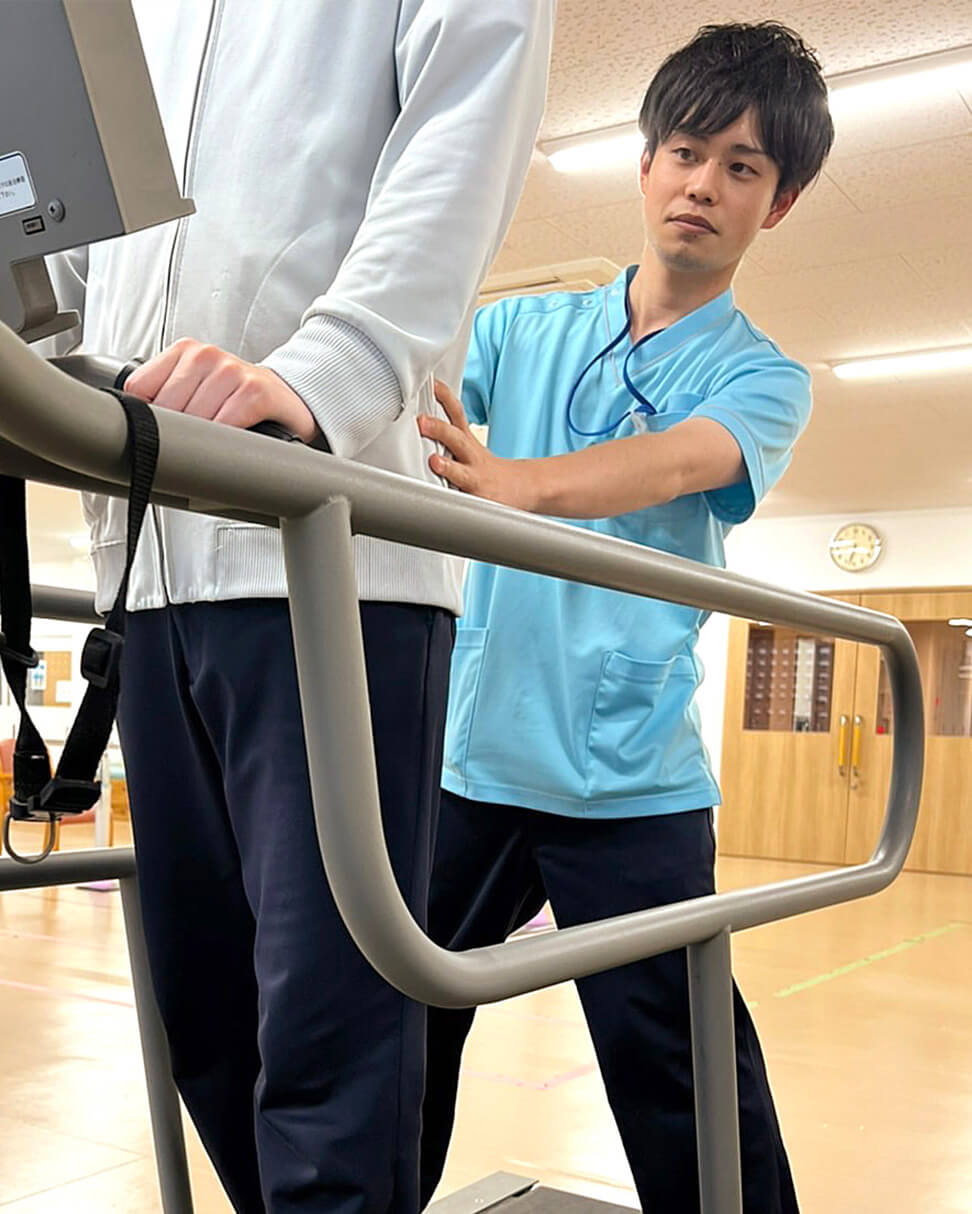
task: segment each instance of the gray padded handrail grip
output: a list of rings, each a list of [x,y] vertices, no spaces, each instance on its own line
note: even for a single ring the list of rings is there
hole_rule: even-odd
[[[713,896],[461,954],[438,948],[416,924],[397,890],[382,832],[373,764],[341,763],[331,767],[326,795],[315,778],[315,805],[327,873],[342,914],[362,952],[387,979],[417,999],[450,1007],[489,1002],[710,938],[725,929],[736,930],[875,893],[893,880],[904,863],[915,827],[923,766],[923,708],[918,662],[909,635],[899,620],[876,612],[773,586],[616,539],[597,535],[308,450],[223,427],[214,443],[211,423],[158,410],[161,447],[155,501],[277,525],[284,519],[289,559],[299,560],[303,576],[318,577],[307,604],[317,608],[334,586],[353,586],[351,531],[536,572],[878,645],[888,666],[896,724],[888,810],[875,852],[866,864],[754,889]],[[126,420],[113,403],[46,364],[0,324],[0,439],[0,472],[124,493]],[[358,675],[364,671],[354,647],[330,645],[325,654],[313,654],[315,671],[328,671],[321,688],[301,688],[322,703],[307,724],[310,737],[327,737],[320,727],[361,731]],[[323,618],[357,629],[353,592]],[[353,713],[327,708],[336,687],[359,707]],[[292,598],[296,633],[312,631],[300,626],[301,595]]]
[[[38,585],[32,585],[31,590],[34,617],[55,620],[61,620],[74,623],[98,625],[103,624],[103,618],[95,609],[94,595],[90,592]]]

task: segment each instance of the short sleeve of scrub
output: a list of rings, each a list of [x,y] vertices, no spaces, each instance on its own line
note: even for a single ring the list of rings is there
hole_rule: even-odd
[[[779,356],[777,363],[748,370],[730,381],[693,410],[693,417],[706,417],[721,423],[733,436],[739,445],[746,469],[747,477],[731,486],[707,492],[705,498],[715,516],[724,523],[736,524],[746,520],[788,467],[793,447],[809,419],[811,407],[810,377],[806,369]]]

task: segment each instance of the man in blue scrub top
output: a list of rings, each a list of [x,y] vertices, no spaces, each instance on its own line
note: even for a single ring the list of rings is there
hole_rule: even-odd
[[[777,225],[821,169],[834,135],[817,58],[795,34],[776,24],[708,26],[663,65],[647,91],[639,122],[646,142],[640,166],[646,241],[641,262],[595,292],[502,300],[478,313],[459,402],[443,384],[437,390],[451,422],[422,417],[419,428],[450,451],[431,458],[431,467],[461,490],[720,567],[726,533],[748,517],[785,470],[810,411],[810,377],[737,309],[729,286],[756,233]],[[453,664],[440,825],[432,886],[430,932],[442,944],[460,950],[496,943],[530,919],[548,898],[562,927],[712,893],[714,856],[711,807],[720,797],[703,744],[694,696],[702,673],[694,648],[706,614],[699,610],[480,564],[471,567]],[[699,1208],[685,953],[678,951],[584,979],[577,984],[609,1096],[645,1212],[689,1214]],[[738,990],[735,999],[744,1199],[746,1214],[793,1214],[797,1201],[754,1026]],[[428,1201],[440,1176],[452,1127],[461,1051],[473,1012],[431,1010],[423,1140],[423,1198]],[[470,433],[467,418],[490,426],[488,450]]]

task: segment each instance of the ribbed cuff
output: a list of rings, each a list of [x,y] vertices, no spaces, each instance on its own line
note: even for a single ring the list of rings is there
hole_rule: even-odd
[[[319,314],[309,319],[288,342],[271,353],[262,363],[283,379],[302,399],[312,413],[335,455],[352,458],[398,418],[403,408],[402,392],[397,376],[380,350],[365,333],[339,318],[326,314]]]

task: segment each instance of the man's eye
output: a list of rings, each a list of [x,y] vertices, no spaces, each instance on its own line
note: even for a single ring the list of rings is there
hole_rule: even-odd
[[[673,149],[674,156],[682,160],[689,160],[693,158],[693,153],[691,149],[686,147],[680,147]]]
[[[730,166],[733,173],[744,176],[747,175],[755,175],[755,169],[751,166],[742,162],[738,162]]]

